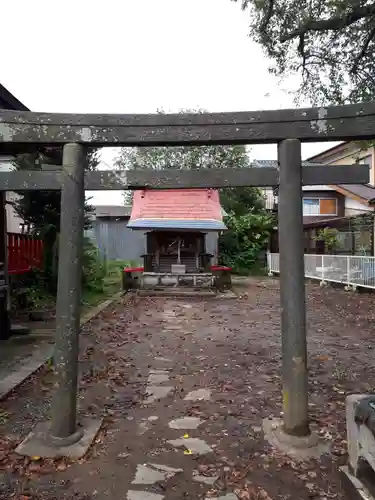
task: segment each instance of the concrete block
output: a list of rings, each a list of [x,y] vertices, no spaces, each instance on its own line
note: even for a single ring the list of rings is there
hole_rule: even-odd
[[[268,418],[263,420],[263,429],[265,438],[270,444],[284,453],[292,457],[296,460],[306,460],[312,458],[318,458],[329,451],[329,445],[321,439],[316,434],[312,433],[310,435],[301,437],[290,435],[284,432],[282,419],[270,419]]]
[[[165,276],[161,276],[160,281],[162,286],[176,286],[178,283],[178,276],[166,275]]]
[[[185,274],[186,272],[186,265],[176,264],[172,264],[171,267],[171,272],[174,274]]]
[[[72,444],[66,445],[59,445],[51,439],[50,430],[50,422],[44,422],[37,424],[33,431],[28,434],[24,441],[23,440],[15,450],[17,454],[30,457],[37,456],[43,458],[57,458],[64,457],[77,460],[84,456],[93,442],[102,424],[102,420],[87,420],[83,421],[80,427],[83,433],[81,438]]]
[[[362,482],[350,472],[349,467],[345,466],[340,467],[340,471],[341,481],[342,487],[347,496],[348,500],[375,500],[374,496],[373,496]]]
[[[346,418],[349,464],[355,476],[358,475],[358,470],[360,466],[360,458],[362,454],[360,447],[360,427],[365,427],[357,424],[355,420],[355,408],[357,403],[361,400],[369,396],[369,394],[353,394],[346,397]],[[363,438],[364,429],[361,433]],[[371,441],[374,441],[373,436]]]
[[[142,284],[145,286],[154,286],[158,285],[159,281],[159,276],[157,275],[150,275],[144,274],[142,278]]]

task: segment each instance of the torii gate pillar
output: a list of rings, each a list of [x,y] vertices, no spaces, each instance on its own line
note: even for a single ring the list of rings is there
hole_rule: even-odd
[[[302,192],[301,147],[300,140],[288,139],[278,144],[278,156],[280,172],[280,179],[278,209],[280,269],[280,287],[282,346],[283,396],[284,431],[289,434],[297,436],[304,436],[309,435],[308,415],[308,390],[305,297],[304,258],[303,235]]]
[[[62,183],[61,188],[61,218],[59,242],[59,261],[55,345],[54,352],[55,390],[52,403],[52,415],[51,422],[41,422],[18,447],[15,452],[24,455],[35,455],[54,458],[61,456],[67,456],[74,459],[82,458],[101,426],[102,420],[87,420],[77,425],[78,368],[82,274],[82,255],[84,223],[84,205],[85,199],[84,178],[85,146],[77,143],[65,144],[63,150]]]
[[[59,258],[58,279],[54,365],[56,386],[52,406],[52,419],[51,432],[52,436],[62,439],[70,437],[76,433],[76,412],[79,341],[82,270],[82,252],[84,221],[84,167],[85,147],[79,144],[65,144],[63,151],[63,181],[61,193],[61,218],[59,242]]]
[[[301,144],[297,139],[286,139],[278,144],[279,180],[278,222],[279,228],[280,282],[282,360],[283,406],[283,420],[264,419],[263,424],[266,440],[284,452],[300,458],[318,457],[328,449],[327,444],[320,440],[318,435],[310,432],[308,416],[308,385],[305,291],[303,233],[302,194]]]

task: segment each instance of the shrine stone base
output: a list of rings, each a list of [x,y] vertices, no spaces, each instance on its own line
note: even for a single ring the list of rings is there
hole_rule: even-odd
[[[144,272],[140,279],[140,289],[148,289],[158,287],[184,288],[188,287],[192,288],[207,289],[214,287],[214,275],[211,273],[186,273],[180,274],[168,273]]]

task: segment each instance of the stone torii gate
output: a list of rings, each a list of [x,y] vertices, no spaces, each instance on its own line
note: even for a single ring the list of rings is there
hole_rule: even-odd
[[[102,115],[64,114],[0,111],[0,154],[15,154],[34,150],[42,146],[63,146],[63,165],[57,170],[2,172],[0,176],[0,190],[61,190],[61,233],[60,237],[56,332],[54,357],[56,386],[52,409],[51,423],[40,423],[18,448],[18,452],[26,455],[79,457],[83,455],[100,427],[100,422],[82,422],[78,426],[76,416],[78,351],[81,284],[81,258],[84,212],[84,190],[132,189],[211,188],[250,186],[279,186],[279,227],[283,388],[284,413],[282,431],[286,436],[303,441],[310,435],[308,416],[307,366],[301,185],[368,183],[368,166],[362,165],[330,166],[314,165],[301,167],[301,141],[317,142],[322,141],[372,139],[375,135],[375,103],[336,107],[231,113],[148,115]],[[85,147],[196,145],[220,144],[278,143],[278,168],[218,169],[190,171],[171,170],[161,171],[146,170],[126,172],[122,171],[84,173]]]

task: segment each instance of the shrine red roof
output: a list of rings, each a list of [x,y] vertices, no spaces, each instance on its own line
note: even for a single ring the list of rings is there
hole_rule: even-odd
[[[134,191],[132,211],[130,219],[127,227],[134,229],[192,229],[210,231],[219,231],[227,229],[222,219],[222,211],[219,199],[219,194],[217,190],[209,189],[174,189],[172,190],[144,190]]]

